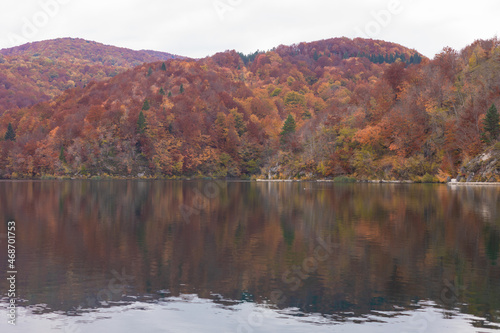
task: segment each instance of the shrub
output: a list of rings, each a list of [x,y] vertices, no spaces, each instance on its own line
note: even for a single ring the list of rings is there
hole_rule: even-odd
[[[357,182],[356,178],[348,176],[339,176],[337,177],[336,177],[332,180],[336,183],[352,183]]]
[[[434,176],[427,173],[423,176],[422,175],[421,182],[424,183],[435,183],[440,181]]]

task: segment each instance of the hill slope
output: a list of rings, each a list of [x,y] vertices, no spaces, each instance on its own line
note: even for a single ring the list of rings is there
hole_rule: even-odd
[[[103,80],[143,63],[176,58],[177,56],[167,53],[148,51],[136,51],[102,44],[81,39],[64,38],[60,39],[31,43],[8,49],[0,49],[0,114],[9,109],[15,109],[30,106],[42,101],[46,101],[58,95],[63,91],[77,86],[81,87],[93,80]]]
[[[332,177],[340,175],[354,175],[360,178],[426,179],[434,175],[441,177],[455,174],[462,164],[483,149],[481,120],[489,105],[500,102],[498,75],[500,48],[498,40],[480,41],[459,52],[447,48],[433,60],[424,59],[416,52],[395,44],[373,40],[339,38],[279,47],[269,52],[244,55],[229,51],[199,60],[172,60],[141,65],[109,79],[66,91],[54,100],[14,112],[6,112],[0,119],[0,133],[5,133],[10,122],[16,134],[16,141],[2,141],[0,147],[0,171],[4,177],[35,177],[47,174],[89,176],[106,174],[132,176],[142,173],[153,176],[184,176],[245,177],[262,174],[282,178]]]

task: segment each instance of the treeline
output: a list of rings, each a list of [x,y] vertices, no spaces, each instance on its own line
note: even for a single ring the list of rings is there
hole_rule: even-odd
[[[416,64],[420,64],[422,60],[422,56],[416,52],[412,55],[411,55],[409,59],[406,58],[405,54],[401,54],[401,55],[397,53],[388,55],[389,54],[381,55],[383,54],[373,55],[366,55],[362,53],[362,54],[358,56],[364,57],[367,57],[371,62],[380,64],[385,63],[391,64],[397,61],[401,61],[407,64],[407,65]]]

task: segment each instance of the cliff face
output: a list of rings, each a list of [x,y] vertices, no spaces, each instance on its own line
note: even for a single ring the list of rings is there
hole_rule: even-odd
[[[493,148],[488,149],[483,153],[477,156],[464,166],[461,170],[460,175],[457,179],[457,181],[464,181],[471,182],[469,181],[480,182],[500,182],[500,144],[497,143]]]

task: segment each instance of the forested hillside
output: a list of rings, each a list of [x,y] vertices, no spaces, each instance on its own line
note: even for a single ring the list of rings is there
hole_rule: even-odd
[[[2,177],[80,176],[85,177],[109,175],[135,177],[139,175],[158,177],[193,176],[227,177],[320,178],[348,175],[363,179],[386,179],[441,180],[457,175],[460,167],[496,141],[495,133],[485,129],[486,113],[493,104],[500,105],[500,42],[495,39],[477,42],[460,51],[446,48],[431,61],[417,52],[396,44],[375,40],[337,38],[317,42],[278,47],[270,51],[245,55],[227,51],[201,60],[175,59],[143,64],[107,79],[76,86],[50,100],[27,108],[6,110],[0,120],[0,133],[6,133],[0,145],[0,172]]]
[[[167,53],[148,51],[137,51],[105,45],[98,43],[81,39],[64,38],[60,39],[32,43],[8,49],[0,49],[0,114],[9,109],[16,109],[31,106],[41,101],[46,101],[59,95],[65,90],[75,87],[82,87],[90,81],[107,79],[127,70],[144,63],[175,58],[176,56]]]

